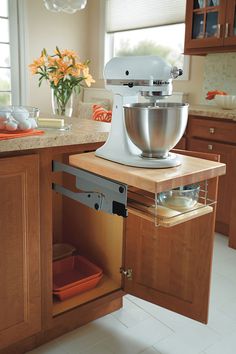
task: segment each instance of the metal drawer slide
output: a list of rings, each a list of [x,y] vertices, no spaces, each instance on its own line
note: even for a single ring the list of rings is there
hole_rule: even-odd
[[[114,181],[84,170],[76,168],[53,160],[52,167],[53,172],[64,172],[76,176],[76,187],[80,192],[74,192],[58,184],[54,183],[52,185],[53,190],[96,210],[100,210],[112,214],[116,214],[120,216],[126,217],[128,216],[127,205],[127,197],[128,185]]]

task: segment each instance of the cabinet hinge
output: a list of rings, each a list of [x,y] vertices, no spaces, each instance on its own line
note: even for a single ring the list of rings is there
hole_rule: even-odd
[[[129,268],[127,269],[125,269],[121,267],[120,269],[120,273],[126,277],[127,279],[132,280],[132,276],[133,270]]]

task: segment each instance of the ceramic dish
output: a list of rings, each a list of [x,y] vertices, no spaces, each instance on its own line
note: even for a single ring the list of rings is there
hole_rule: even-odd
[[[86,290],[91,289],[96,286],[102,277],[102,270],[97,266],[82,256],[77,255],[75,256],[70,256],[60,260],[53,262],[53,294],[57,296],[62,300],[68,298]]]
[[[218,107],[222,108],[223,109],[229,110],[236,109],[236,96],[232,95],[216,95],[214,101]]]

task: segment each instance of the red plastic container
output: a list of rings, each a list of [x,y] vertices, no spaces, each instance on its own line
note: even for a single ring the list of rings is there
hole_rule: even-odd
[[[53,262],[53,294],[59,297],[60,301],[90,289],[94,288],[102,278],[102,270],[97,266],[92,263],[85,258],[77,255],[78,256],[72,256]]]

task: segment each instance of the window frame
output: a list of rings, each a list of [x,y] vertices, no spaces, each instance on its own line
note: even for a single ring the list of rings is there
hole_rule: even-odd
[[[28,100],[28,94],[27,73],[26,69],[27,65],[27,53],[25,33],[26,33],[26,23],[25,19],[26,13],[26,4],[25,0],[8,0],[8,11],[9,35],[10,57],[10,64],[9,68],[11,73],[11,86],[10,90],[1,92],[9,92],[11,96],[11,105],[26,105]]]

